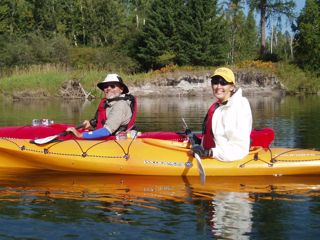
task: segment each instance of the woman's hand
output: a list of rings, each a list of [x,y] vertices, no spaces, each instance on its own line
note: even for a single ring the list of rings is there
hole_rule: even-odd
[[[201,145],[196,144],[196,145],[192,147],[191,151],[193,155],[196,154],[200,157],[203,158],[210,157],[212,156],[212,152],[210,148],[209,150],[203,148]]]

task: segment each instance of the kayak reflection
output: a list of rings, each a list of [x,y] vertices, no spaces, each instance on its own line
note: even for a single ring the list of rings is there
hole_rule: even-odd
[[[141,197],[145,197],[165,199],[170,199],[178,201],[187,201],[190,197],[194,199],[211,199],[220,193],[224,196],[226,192],[249,193],[252,195],[246,197],[251,199],[256,198],[265,198],[265,193],[271,193],[302,194],[306,195],[311,194],[317,194],[320,189],[320,180],[317,175],[305,176],[285,176],[277,177],[273,176],[239,177],[208,177],[205,184],[202,184],[198,177],[186,177],[150,176],[122,175],[88,174],[79,174],[75,173],[38,170],[0,169],[0,180],[1,186],[5,187],[18,188],[22,187],[26,190],[34,190],[29,194],[37,194],[41,195],[45,192],[52,197],[65,197],[69,198],[68,194],[72,194],[76,198],[92,198],[99,196],[125,194],[134,198]],[[98,198],[102,201],[112,201],[112,199],[108,199]]]

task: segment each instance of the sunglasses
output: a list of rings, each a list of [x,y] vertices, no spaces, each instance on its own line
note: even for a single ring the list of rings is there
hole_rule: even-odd
[[[220,84],[221,86],[225,86],[230,84],[232,84],[228,82],[222,78],[218,77],[220,78],[212,78],[211,81],[211,85],[216,85]]]
[[[105,87],[105,89],[110,87],[111,88],[113,89],[117,87],[117,85],[115,84],[108,84],[106,85],[105,85],[104,89]]]

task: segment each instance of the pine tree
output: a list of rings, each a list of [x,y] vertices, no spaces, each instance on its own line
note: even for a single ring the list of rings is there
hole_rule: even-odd
[[[253,59],[257,58],[259,50],[258,43],[258,35],[256,26],[256,22],[254,16],[254,12],[251,8],[248,13],[248,15],[245,21],[244,26],[241,33],[240,32],[241,42],[241,56],[239,60],[248,59]]]
[[[138,38],[137,43],[137,52],[136,54],[137,58],[142,65],[144,69],[153,69],[161,67],[171,62],[174,57],[173,55],[173,45],[172,40],[175,36],[174,10],[177,9],[175,4],[175,0],[155,0],[148,11],[146,17],[146,21],[141,34]]]
[[[303,68],[308,70],[313,71],[319,75],[320,73],[319,65],[320,61],[320,1],[312,0],[306,0],[306,4],[299,17],[298,16],[295,38],[295,61]]]
[[[177,27],[178,37],[176,42],[177,56],[177,62],[181,64],[202,65],[214,65],[225,64],[227,57],[226,37],[225,24],[225,20],[223,19],[223,15],[218,16],[217,11],[217,0],[189,0],[181,9]]]

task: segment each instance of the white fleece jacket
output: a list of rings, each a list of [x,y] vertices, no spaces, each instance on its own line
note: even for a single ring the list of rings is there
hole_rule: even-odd
[[[212,130],[216,146],[212,150],[214,159],[215,158],[222,161],[232,161],[241,159],[246,156],[249,152],[250,144],[250,135],[252,128],[252,115],[250,105],[247,99],[242,96],[242,89],[239,88],[232,96],[228,101],[226,105],[222,105],[218,107],[215,111],[213,115],[212,122]]]

